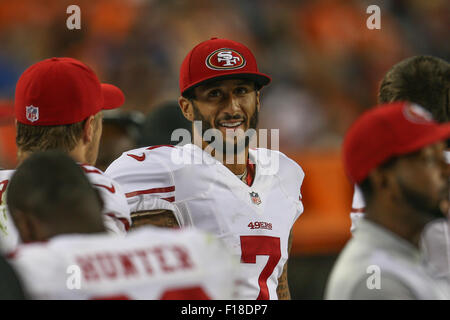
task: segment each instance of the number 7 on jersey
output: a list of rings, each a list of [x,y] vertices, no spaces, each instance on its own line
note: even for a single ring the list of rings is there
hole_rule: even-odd
[[[270,256],[258,279],[260,290],[257,300],[265,300],[269,299],[269,291],[267,285],[267,280],[273,272],[281,257],[280,238],[267,236],[240,236],[241,248],[242,253],[241,258],[241,263],[256,263],[256,255],[263,255]]]

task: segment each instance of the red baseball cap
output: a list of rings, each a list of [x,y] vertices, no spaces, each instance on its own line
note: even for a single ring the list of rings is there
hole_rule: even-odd
[[[343,160],[345,170],[352,183],[360,183],[368,176],[371,171],[393,157],[418,151],[422,148],[450,137],[450,124],[440,124],[432,120],[432,114],[418,105],[408,102],[397,102],[378,106],[364,113],[350,128],[345,137],[343,145]]]
[[[202,42],[193,48],[186,56],[181,66],[179,83],[181,95],[187,90],[196,86],[205,84],[210,81],[233,78],[241,78],[253,80],[259,87],[266,85],[272,81],[270,77],[258,71],[256,60],[253,54],[247,47],[240,43],[230,40],[224,39],[212,38],[212,39]]]
[[[112,109],[120,107],[125,101],[124,95],[120,89],[110,84],[101,84],[95,74],[88,66],[73,58],[50,58],[37,63],[28,68],[21,76],[17,82],[15,94],[15,114],[17,121],[24,124],[42,126],[71,124],[80,122],[104,109]]]

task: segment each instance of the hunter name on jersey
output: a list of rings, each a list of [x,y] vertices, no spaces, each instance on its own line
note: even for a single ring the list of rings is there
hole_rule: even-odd
[[[180,226],[193,226],[211,233],[220,238],[241,262],[240,266],[239,297],[245,299],[277,299],[276,289],[285,263],[288,258],[288,238],[293,224],[303,211],[300,193],[300,189],[304,174],[300,166],[280,152],[263,149],[249,149],[249,160],[255,167],[254,179],[248,184],[244,183],[220,162],[211,157],[200,148],[192,144],[181,146],[167,146],[142,148],[126,152],[105,171],[123,187],[132,213],[160,209],[172,210]],[[275,153],[280,166],[275,173],[261,158],[262,154],[268,154],[270,159]],[[173,162],[174,158],[183,158],[187,153],[192,160],[187,163]],[[210,157],[209,161],[204,161],[205,157]]]
[[[92,283],[113,280],[121,278],[138,278],[147,275],[156,275],[161,276],[168,273],[180,272],[184,270],[194,269],[194,265],[185,246],[175,245],[168,246],[166,245],[152,247],[144,247],[137,250],[125,253],[97,252],[94,254],[89,254],[79,255],[75,257],[75,262],[81,269],[85,281]]]
[[[143,227],[131,232],[124,238],[112,236],[108,234],[76,234],[60,235],[42,243],[33,243],[20,245],[10,260],[18,271],[28,293],[35,299],[233,299],[237,263],[219,241],[204,233],[192,230],[175,231],[152,227]],[[80,273],[72,272],[74,266],[80,269]],[[78,282],[73,278],[79,276]]]

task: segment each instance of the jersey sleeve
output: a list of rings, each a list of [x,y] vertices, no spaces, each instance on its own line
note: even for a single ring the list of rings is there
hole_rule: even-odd
[[[176,198],[175,182],[173,172],[176,168],[171,160],[171,151],[178,152],[172,147],[165,146],[157,148],[143,148],[129,151],[124,153],[107,168],[106,173],[121,185],[124,191],[131,213],[161,209],[172,210],[178,220],[178,211],[173,204]]]
[[[294,194],[295,198],[294,198],[296,203],[297,213],[294,219],[294,223],[298,218],[302,213],[303,213],[304,209],[302,201],[301,187],[305,176],[305,174],[303,170],[298,164],[294,163],[293,170],[294,174],[293,175],[294,179],[293,183],[294,187],[293,189],[295,192]]]
[[[351,223],[352,221],[351,228],[351,232],[353,233],[356,229],[360,219],[364,217],[365,203],[363,196],[361,191],[357,185],[355,185],[354,188],[354,192],[352,204],[352,208],[350,213]]]
[[[287,194],[288,198],[292,199],[293,202],[296,208],[296,213],[293,218],[292,225],[300,216],[304,210],[302,199],[301,189],[305,174],[303,170],[300,165],[282,153],[277,151],[279,158],[279,175],[282,181],[283,188]]]
[[[121,235],[125,235],[131,224],[130,212],[124,192],[120,184],[113,180],[100,170],[94,167],[86,165],[81,165],[82,168],[91,183],[99,192],[103,200],[103,218],[106,229],[111,233]]]

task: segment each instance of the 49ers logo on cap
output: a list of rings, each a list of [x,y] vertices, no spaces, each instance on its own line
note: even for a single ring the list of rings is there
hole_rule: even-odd
[[[239,69],[245,66],[246,62],[243,56],[238,52],[232,49],[226,48],[222,48],[213,52],[207,57],[205,62],[208,68],[215,70],[234,69]]]
[[[416,104],[410,103],[406,103],[404,109],[404,114],[407,119],[412,122],[421,124],[426,123],[432,122],[433,121],[433,117],[431,113],[422,107]]]

